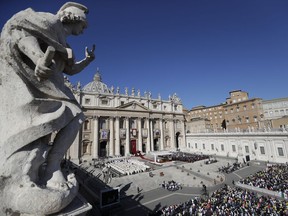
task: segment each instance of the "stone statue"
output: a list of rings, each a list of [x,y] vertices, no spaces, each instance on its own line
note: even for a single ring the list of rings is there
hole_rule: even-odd
[[[76,90],[79,91],[81,90],[81,83],[82,82],[78,81],[76,86]]]
[[[45,215],[58,212],[69,204],[78,193],[78,185],[73,173],[66,176],[61,172],[60,164],[64,155],[74,140],[81,126],[84,116],[79,105],[70,90],[64,83],[63,73],[70,75],[76,74],[85,68],[95,57],[94,53],[95,45],[90,51],[86,46],[85,53],[86,57],[81,61],[75,63],[73,53],[66,41],[66,37],[70,35],[79,35],[87,26],[86,16],[88,9],[83,5],[71,1],[62,6],[56,14],[41,12],[36,12],[31,8],[21,11],[8,20],[2,29],[0,47],[0,77],[2,81],[0,85],[1,98],[0,103],[0,165],[0,215]]]

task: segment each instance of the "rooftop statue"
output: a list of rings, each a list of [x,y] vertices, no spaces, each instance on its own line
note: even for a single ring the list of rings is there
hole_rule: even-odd
[[[0,215],[28,214],[40,216],[58,212],[69,204],[78,193],[78,184],[73,174],[66,176],[60,171],[60,164],[67,150],[71,145],[81,126],[84,116],[79,105],[70,90],[64,83],[63,73],[70,75],[76,74],[85,68],[94,58],[95,44],[90,51],[86,46],[85,53],[86,57],[82,61],[76,62],[71,48],[66,42],[66,37],[70,35],[79,35],[87,26],[86,16],[88,9],[83,5],[71,1],[62,6],[56,14],[41,12],[36,12],[31,8],[21,11],[13,16],[4,26],[2,30],[0,44],[0,90],[1,94],[0,101],[0,199]]]

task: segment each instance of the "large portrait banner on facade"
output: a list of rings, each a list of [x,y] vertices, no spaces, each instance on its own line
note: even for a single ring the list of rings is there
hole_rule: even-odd
[[[101,129],[103,130],[100,130],[100,139],[103,140],[108,140],[109,136],[109,130],[105,129]]]

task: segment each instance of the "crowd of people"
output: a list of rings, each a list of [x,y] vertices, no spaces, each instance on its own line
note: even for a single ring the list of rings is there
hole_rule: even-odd
[[[232,187],[227,185],[209,195],[204,196],[204,192],[208,190],[204,184],[203,187],[203,194],[199,197],[193,198],[183,203],[166,206],[156,212],[154,215],[172,216],[201,215],[270,215],[274,216],[283,215],[288,215],[288,200],[276,198],[270,196],[257,194],[256,192],[251,191],[238,187],[233,183]],[[285,194],[284,198],[288,198],[288,163],[284,164],[267,165],[266,169],[239,181],[239,183],[274,191],[279,191]],[[173,160],[193,162],[205,159],[212,162],[214,160],[204,155],[202,155],[177,152],[172,155]],[[128,166],[129,170],[135,166],[144,165],[135,163],[131,165],[133,161],[129,159],[118,158],[117,160],[109,161],[108,163],[110,168],[116,164],[117,167],[123,163]],[[181,184],[173,180],[169,181],[164,181],[160,186],[164,189],[171,191],[176,191],[183,188]],[[229,163],[225,166],[219,168],[219,172],[229,173],[239,169],[244,165],[237,162]]]
[[[288,214],[288,203],[285,201],[270,197],[266,196],[261,196],[253,192],[249,191],[236,187],[232,187],[225,185],[224,187],[214,192],[213,192],[211,196],[207,198],[199,197],[191,199],[183,203],[164,207],[157,211],[155,215],[169,216],[173,216],[204,215],[227,215],[231,216],[246,215],[262,215],[283,216]]]
[[[248,185],[255,187],[261,188],[273,191],[276,191],[283,194],[283,196],[287,198],[288,196],[288,180],[287,182],[288,176],[288,163],[284,164],[278,164],[268,165],[266,169],[267,170],[260,171],[246,178],[239,181],[239,183],[245,184]]]
[[[218,162],[219,161],[215,158],[209,158],[208,160],[203,163],[207,165],[214,163]]]
[[[198,161],[206,159],[210,158],[209,157],[208,155],[198,154],[194,154],[183,152],[174,152],[172,155],[172,160],[175,161],[180,161],[192,163]]]
[[[176,191],[180,189],[182,189],[182,187],[181,183],[178,183],[173,180],[167,182],[163,181],[162,185],[161,183],[162,188],[166,189],[170,191]]]
[[[235,162],[231,164],[229,163],[228,162],[226,166],[223,166],[217,169],[219,170],[217,171],[228,174],[240,169],[243,165],[244,164],[237,162]]]

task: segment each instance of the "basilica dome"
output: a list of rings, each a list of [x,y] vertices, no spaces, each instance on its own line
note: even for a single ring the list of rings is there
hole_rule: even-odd
[[[98,70],[94,76],[93,81],[88,83],[88,84],[84,86],[82,90],[85,92],[98,93],[100,94],[105,93],[111,93],[111,91],[107,86],[106,84],[102,82],[102,79],[100,73],[99,74]]]

